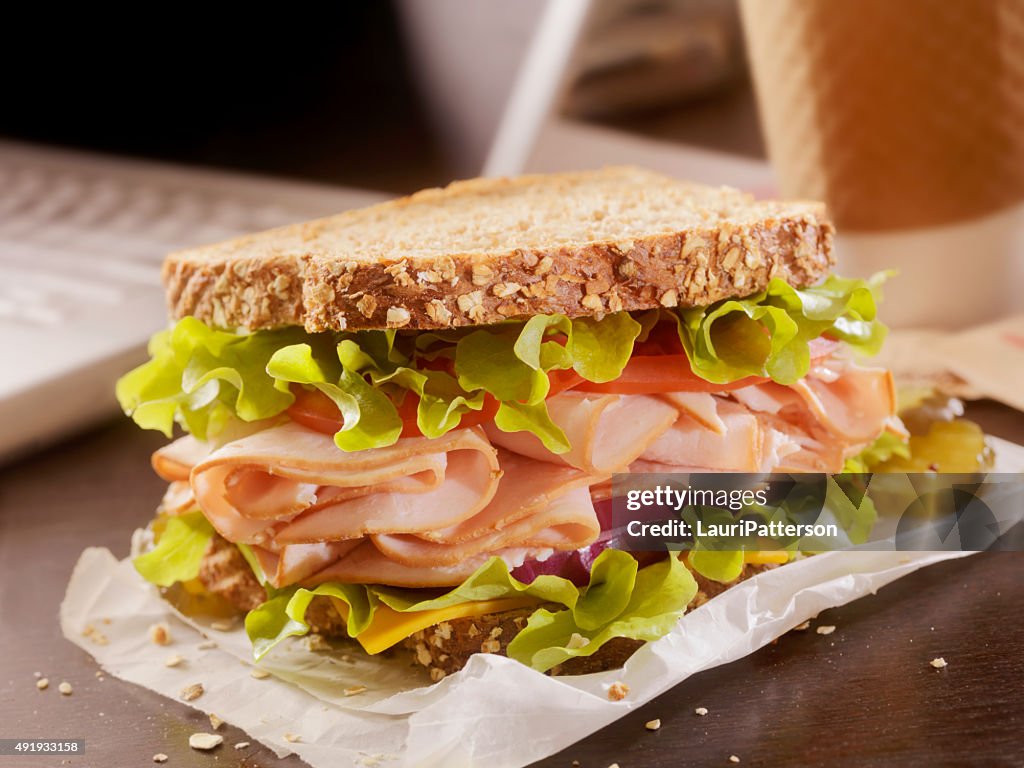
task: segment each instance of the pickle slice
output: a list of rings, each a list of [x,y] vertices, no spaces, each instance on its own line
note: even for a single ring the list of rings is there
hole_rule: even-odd
[[[878,472],[944,472],[965,473],[985,470],[991,466],[993,458],[991,449],[986,443],[984,433],[978,425],[966,419],[954,419],[950,421],[933,421],[925,434],[913,434],[909,440],[910,458],[895,456],[871,469]]]

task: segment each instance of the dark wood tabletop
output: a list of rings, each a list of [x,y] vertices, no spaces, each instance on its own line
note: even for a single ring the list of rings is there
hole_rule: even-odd
[[[697,675],[623,719],[539,764],[546,767],[591,767],[730,766],[733,754],[746,766],[822,765],[835,766],[943,765],[1024,766],[1024,555],[993,551],[927,568],[883,588],[879,593],[822,614],[818,622],[837,626],[833,635],[792,632],[746,659]],[[107,546],[119,557],[127,555],[130,532],[148,521],[163,489],[149,468],[149,455],[164,439],[122,420],[45,450],[0,470],[0,738],[85,739],[88,751],[65,766],[149,766],[156,752],[170,756],[166,766],[266,767],[304,765],[295,757],[281,761],[259,744],[239,752],[229,746],[249,739],[240,731],[224,725],[225,746],[208,755],[189,749],[188,734],[210,728],[206,717],[183,704],[111,677],[99,678],[92,658],[61,636],[57,613],[71,569],[83,547]],[[1024,415],[989,402],[968,410],[991,433],[1024,443]],[[0,757],[0,767],[61,765],[60,759],[45,757]],[[48,690],[37,691],[35,671],[51,680]],[[63,697],[56,688],[60,681],[72,683],[73,695]],[[949,666],[937,671],[927,662],[943,656]],[[647,731],[645,722],[660,718],[660,730]]]

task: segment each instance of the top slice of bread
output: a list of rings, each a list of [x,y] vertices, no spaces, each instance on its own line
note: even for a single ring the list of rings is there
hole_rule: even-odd
[[[801,288],[821,280],[832,266],[832,227],[818,203],[757,201],[737,190],[684,183],[636,167],[614,167],[596,171],[463,181],[374,206],[168,255],[162,270],[172,317],[194,316],[216,327],[258,329],[301,324],[309,331],[393,328],[424,329],[484,324],[515,317],[560,313],[573,317],[664,306],[692,307],[759,292],[776,275]]]

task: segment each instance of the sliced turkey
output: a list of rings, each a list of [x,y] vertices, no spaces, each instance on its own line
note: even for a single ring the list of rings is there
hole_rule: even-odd
[[[569,465],[593,474],[609,474],[625,470],[656,438],[676,421],[678,409],[657,396],[578,393],[570,391],[561,393],[547,400],[548,410],[552,421],[563,430],[571,446],[567,453],[553,454],[533,434],[525,432],[506,433],[489,423],[485,428],[492,443],[516,453],[540,460]]]

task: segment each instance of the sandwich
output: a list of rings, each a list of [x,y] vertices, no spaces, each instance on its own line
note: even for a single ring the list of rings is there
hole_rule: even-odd
[[[879,349],[886,329],[875,317],[879,282],[833,276],[832,228],[818,203],[756,201],[739,191],[683,183],[639,168],[619,167],[599,171],[464,181],[371,207],[169,255],[162,270],[173,324],[150,340],[149,360],[117,382],[118,401],[139,426],[178,436],[152,456],[153,469],[168,485],[134,565],[182,609],[241,615],[258,660],[287,638],[308,635],[356,644],[365,653],[405,653],[435,681],[458,670],[476,653],[503,654],[543,672],[572,674],[616,667],[639,647],[668,633],[683,613],[740,580],[801,555],[798,549],[643,553],[626,552],[609,514],[614,474],[656,472],[838,472],[865,458],[892,455],[905,441],[890,374],[858,359]]]

